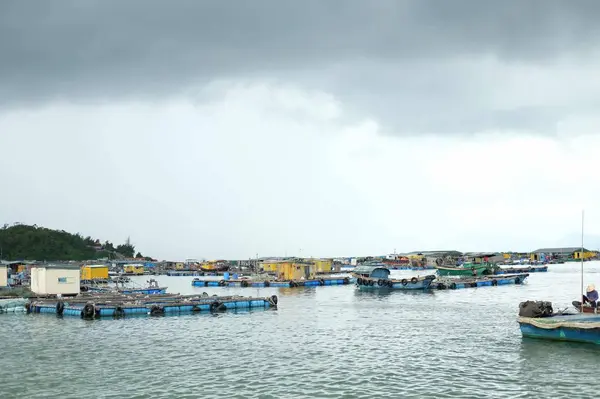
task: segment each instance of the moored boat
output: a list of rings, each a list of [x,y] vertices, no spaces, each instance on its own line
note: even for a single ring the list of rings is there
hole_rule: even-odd
[[[355,277],[358,288],[362,290],[377,289],[400,290],[425,290],[429,289],[432,282],[437,277],[433,275],[423,276],[414,276],[410,278],[394,279],[390,279],[390,271],[382,262],[380,265],[376,264],[365,265],[357,267],[353,272],[353,277]]]
[[[525,267],[517,268],[519,267],[500,268],[495,270],[493,274],[499,275],[506,274],[525,273],[544,272],[548,272],[548,265],[541,266],[535,266]]]
[[[459,266],[436,265],[435,268],[437,271],[438,275],[445,276],[477,276],[494,273],[494,265],[489,263],[465,263]]]
[[[523,337],[551,340],[592,343],[600,345],[600,315],[575,313],[568,314],[561,312],[554,313],[551,302],[541,301],[527,301],[520,304],[518,323]]]
[[[472,288],[492,286],[497,286],[514,284],[516,285],[523,284],[529,275],[525,273],[523,274],[506,275],[496,276],[471,276],[473,277],[464,276],[456,278],[438,278],[431,284],[431,288],[436,290]]]

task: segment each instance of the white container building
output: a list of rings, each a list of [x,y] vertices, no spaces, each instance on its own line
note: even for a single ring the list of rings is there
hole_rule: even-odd
[[[44,295],[54,295],[58,294],[65,295],[76,295],[80,293],[80,267],[77,265],[70,265],[65,264],[61,265],[36,265],[31,268],[31,291],[37,294]]]

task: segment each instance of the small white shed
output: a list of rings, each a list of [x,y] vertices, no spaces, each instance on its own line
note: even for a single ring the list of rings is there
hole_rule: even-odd
[[[0,264],[0,287],[4,287],[8,286],[8,270],[7,265],[3,264]]]
[[[76,265],[61,264],[63,265],[36,265],[31,268],[31,291],[37,294],[44,295],[54,295],[58,294],[65,295],[75,295],[80,293],[80,267]]]

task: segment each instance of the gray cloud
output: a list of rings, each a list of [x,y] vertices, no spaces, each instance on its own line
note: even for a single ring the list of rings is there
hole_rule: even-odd
[[[558,107],[552,104],[514,106],[500,110],[480,98],[498,84],[493,71],[484,77],[478,76],[476,60],[490,56],[504,63],[546,65],[564,57],[584,57],[598,46],[600,3],[594,0],[571,2],[546,0],[489,2],[476,0],[434,1],[346,1],[342,3],[318,0],[298,2],[260,1],[231,3],[220,1],[57,1],[31,2],[8,0],[0,3],[0,108],[63,101],[112,100],[122,98],[152,98],[183,95],[191,88],[216,79],[247,78],[286,78],[312,87],[331,91],[360,113],[381,118],[394,131],[462,132],[497,128],[513,128],[548,131],[564,116],[572,114],[579,103]],[[465,70],[452,64],[456,60],[474,60],[474,67]]]

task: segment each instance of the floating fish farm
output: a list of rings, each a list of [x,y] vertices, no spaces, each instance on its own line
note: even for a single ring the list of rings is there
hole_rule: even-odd
[[[204,293],[200,295],[157,294],[149,296],[136,294],[130,295],[116,294],[102,295],[86,294],[70,298],[55,298],[33,299],[25,303],[24,307],[27,313],[42,313],[55,314],[59,316],[72,316],[86,319],[115,318],[146,315],[153,316],[160,316],[169,314],[222,312],[230,310],[240,310],[277,308],[278,299],[276,295],[268,297],[216,296],[211,297]]]
[[[252,287],[256,288],[271,287],[282,287],[286,288],[303,287],[329,286],[336,285],[347,285],[352,283],[354,279],[347,277],[339,277],[335,278],[324,278],[308,280],[274,281],[265,280],[263,281],[254,281],[246,279],[240,280],[206,280],[195,278],[192,281],[192,286],[199,287]]]
[[[473,277],[451,278],[439,278],[431,283],[430,288],[438,290],[472,288],[503,285],[516,284],[522,284],[529,275],[530,274],[525,273],[521,274],[496,276]]]

